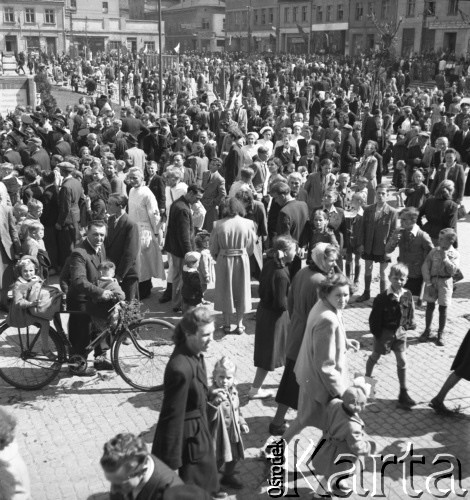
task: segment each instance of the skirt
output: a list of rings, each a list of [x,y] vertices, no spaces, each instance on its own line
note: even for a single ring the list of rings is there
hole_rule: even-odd
[[[455,372],[456,375],[470,382],[470,329],[466,335],[459,348],[455,358],[451,367],[451,370]]]
[[[280,313],[263,307],[261,302],[257,309],[256,318],[256,323],[254,353],[254,366],[268,371],[272,371],[279,367],[284,366],[286,353],[286,342],[289,320],[289,316],[287,311]]]
[[[298,406],[299,392],[299,388],[294,371],[296,361],[286,358],[286,361],[283,374],[279,385],[275,400],[279,404],[285,405],[293,409],[297,410]]]

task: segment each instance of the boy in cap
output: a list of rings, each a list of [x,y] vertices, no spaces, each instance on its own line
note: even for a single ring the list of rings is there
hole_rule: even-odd
[[[202,302],[203,294],[203,286],[200,278],[199,271],[200,253],[195,251],[190,251],[185,254],[182,276],[182,310],[183,314],[189,309],[198,305]]]

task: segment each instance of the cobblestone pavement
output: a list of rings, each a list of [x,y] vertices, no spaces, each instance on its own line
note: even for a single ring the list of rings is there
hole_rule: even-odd
[[[162,393],[144,393],[133,390],[113,373],[107,381],[96,377],[85,379],[69,376],[65,367],[60,377],[47,388],[33,392],[19,391],[8,386],[0,380],[0,402],[19,418],[17,432],[21,451],[30,470],[34,500],[86,499],[105,500],[108,487],[99,465],[103,443],[118,432],[142,433],[149,445],[152,440],[162,401]],[[423,455],[424,462],[413,466],[414,487],[425,490],[421,498],[437,498],[439,491],[426,489],[425,479],[429,474],[446,468],[446,464],[432,464],[433,459],[440,453],[452,454],[460,460],[462,485],[470,489],[470,409],[468,396],[469,384],[464,381],[449,394],[448,404],[456,409],[454,417],[442,417],[435,414],[427,405],[448,375],[453,356],[470,325],[464,316],[469,313],[470,277],[470,217],[459,223],[460,247],[464,280],[458,284],[449,316],[445,347],[417,343],[417,337],[423,331],[424,309],[417,309],[418,330],[409,338],[408,373],[410,395],[419,402],[413,411],[407,412],[395,408],[398,389],[394,356],[383,357],[373,373],[378,381],[375,398],[363,414],[368,433],[377,443],[382,455],[393,454],[399,457],[405,454],[408,444],[412,444],[414,455]],[[260,449],[268,437],[268,425],[275,411],[275,400],[249,401],[247,395],[254,373],[252,360],[254,333],[254,322],[252,313],[247,321],[247,333],[241,336],[227,335],[218,330],[207,357],[208,370],[222,354],[229,354],[237,364],[242,411],[251,429],[245,440],[246,458],[239,466],[240,476],[245,484],[245,489],[230,498],[242,499],[268,498],[266,491],[269,468],[260,458]],[[370,491],[369,496],[393,499],[414,497],[409,485],[410,467],[409,458],[401,463],[386,466],[383,485],[378,474],[374,476],[372,459],[366,462],[364,484]],[[362,350],[349,356],[351,373],[364,372],[366,358],[370,354],[372,342],[367,326],[369,306],[351,304],[344,313],[349,337],[360,340]],[[314,484],[304,461],[299,459],[299,470],[307,476],[294,482],[293,451],[292,444],[289,467],[289,494],[309,499],[311,493],[310,484]],[[162,283],[156,282],[151,298],[145,301],[152,316],[164,318],[176,323],[179,318],[157,302]],[[311,453],[309,440],[318,441],[319,433],[310,427],[301,433],[298,445],[298,458],[303,453]],[[282,374],[282,368],[267,377],[266,387],[275,389]],[[442,492],[452,485],[448,477],[437,484]],[[458,498],[458,480],[447,498]],[[289,420],[296,416],[292,410],[288,415]],[[349,498],[362,498],[358,493]]]

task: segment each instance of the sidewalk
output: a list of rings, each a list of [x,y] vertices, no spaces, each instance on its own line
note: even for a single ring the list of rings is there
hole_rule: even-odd
[[[0,403],[18,417],[17,434],[21,451],[30,471],[34,500],[106,500],[109,486],[104,479],[99,463],[104,442],[119,432],[142,433],[147,443],[151,444],[162,401],[162,393],[139,393],[130,388],[115,374],[84,379],[69,376],[65,367],[61,378],[41,391],[32,392],[18,391],[0,381]],[[459,283],[449,313],[446,347],[440,348],[431,343],[419,344],[416,339],[423,330],[425,309],[417,309],[417,334],[409,339],[408,362],[410,395],[420,403],[411,413],[396,409],[398,390],[394,356],[382,357],[374,373],[377,379],[376,396],[363,414],[367,432],[375,440],[382,455],[392,453],[400,457],[412,442],[414,454],[423,454],[426,463],[414,465],[415,487],[425,490],[421,499],[436,498],[425,489],[425,479],[430,473],[445,469],[449,464],[433,465],[432,460],[440,453],[450,453],[460,460],[463,487],[470,488],[470,425],[469,384],[463,380],[449,395],[449,406],[458,408],[454,417],[439,417],[427,405],[445,380],[457,349],[470,324],[463,316],[470,313],[468,298],[470,294],[470,261],[467,250],[470,246],[470,215],[458,227],[462,268],[465,279]],[[232,357],[238,367],[237,378],[243,414],[251,430],[245,439],[246,458],[238,467],[246,488],[230,498],[243,499],[268,498],[267,491],[269,470],[266,462],[259,459],[259,449],[268,439],[268,426],[276,407],[274,400],[250,401],[246,396],[255,372],[253,364],[254,319],[246,321],[247,333],[241,336],[225,335],[218,329],[207,357],[209,376],[214,362],[224,354]],[[351,305],[344,313],[349,337],[361,340],[361,351],[350,356],[350,373],[364,373],[365,362],[372,348],[372,336],[368,332],[369,306]],[[384,499],[412,499],[409,483],[407,493],[403,488],[403,464],[392,464],[385,468]],[[164,318],[174,323],[178,320],[167,303],[164,308],[157,301],[164,284],[156,282],[156,288],[145,304],[153,316]],[[298,449],[301,453],[309,451],[309,440],[318,441],[319,432],[310,428],[301,433]],[[296,485],[299,498],[311,498],[309,482],[300,478]],[[280,381],[282,368],[267,377],[266,388],[275,389]],[[372,460],[366,463],[365,484],[372,492],[373,485]],[[289,493],[294,494],[294,468],[290,457]],[[442,489],[450,487],[450,479],[443,479],[438,485]],[[302,462],[298,469],[306,474],[308,467]],[[409,477],[409,458],[406,462],[405,477]],[[373,296],[377,291],[378,283],[374,281]],[[289,411],[288,420],[294,418],[295,412]],[[451,493],[448,498],[457,498],[457,493]],[[221,325],[221,317],[217,314],[217,323]],[[365,498],[353,494],[350,498]]]

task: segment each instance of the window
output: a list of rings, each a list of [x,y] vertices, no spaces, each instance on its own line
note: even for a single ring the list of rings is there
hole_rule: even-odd
[[[271,8],[269,10],[269,22],[272,24],[274,21],[274,10],[275,9]]]
[[[108,6],[108,2],[102,2],[102,13],[108,13],[109,10]]]
[[[363,6],[362,2],[358,2],[356,5],[355,18],[356,21],[361,21],[363,18]]]
[[[11,7],[5,7],[4,12],[4,22],[7,23],[14,23],[14,9]]]
[[[415,15],[415,0],[407,0],[406,16],[409,17],[414,17]]]
[[[390,16],[390,0],[382,0],[381,13],[381,18],[385,20],[389,18]]]
[[[302,9],[302,20],[303,22],[307,21],[307,6],[303,6]]]
[[[45,12],[45,23],[48,24],[54,24],[56,23],[55,18],[55,11],[51,9],[46,9]]]
[[[323,15],[322,6],[317,6],[316,19],[317,22],[320,23],[323,21]]]
[[[284,22],[287,23],[289,22],[289,9],[287,6],[284,10]]]
[[[154,52],[155,50],[155,42],[151,41],[147,42],[144,42],[144,50],[150,51]]]
[[[204,30],[209,30],[210,28],[210,24],[208,19],[206,18],[202,18],[201,21],[201,28]]]
[[[331,20],[332,5],[328,5],[326,9],[326,22],[330,22]]]
[[[116,50],[120,48],[121,46],[121,42],[119,41],[109,41],[108,44],[108,49],[111,50]]]
[[[436,4],[435,1],[431,0],[429,0],[426,2],[425,9],[425,15],[430,16],[435,16],[435,8]]]
[[[261,9],[261,24],[264,25],[266,24],[266,9]]]
[[[338,21],[342,21],[344,17],[344,13],[343,6],[342,4],[338,4],[337,9],[337,19]]]
[[[35,17],[35,10],[31,8],[26,8],[25,11],[25,22],[28,23],[34,23],[36,22]]]
[[[372,2],[368,2],[368,5],[367,12],[369,16],[373,14],[374,14],[374,3]]]
[[[259,19],[258,10],[253,10],[253,17],[254,21],[253,21],[255,25],[259,24]]]
[[[77,0],[70,0],[70,6],[72,9],[76,9],[77,7]]]
[[[448,9],[448,15],[454,16],[458,14],[459,8],[459,0],[449,0]]]
[[[297,22],[298,18],[297,20],[298,11],[298,7],[293,7],[293,22]]]

